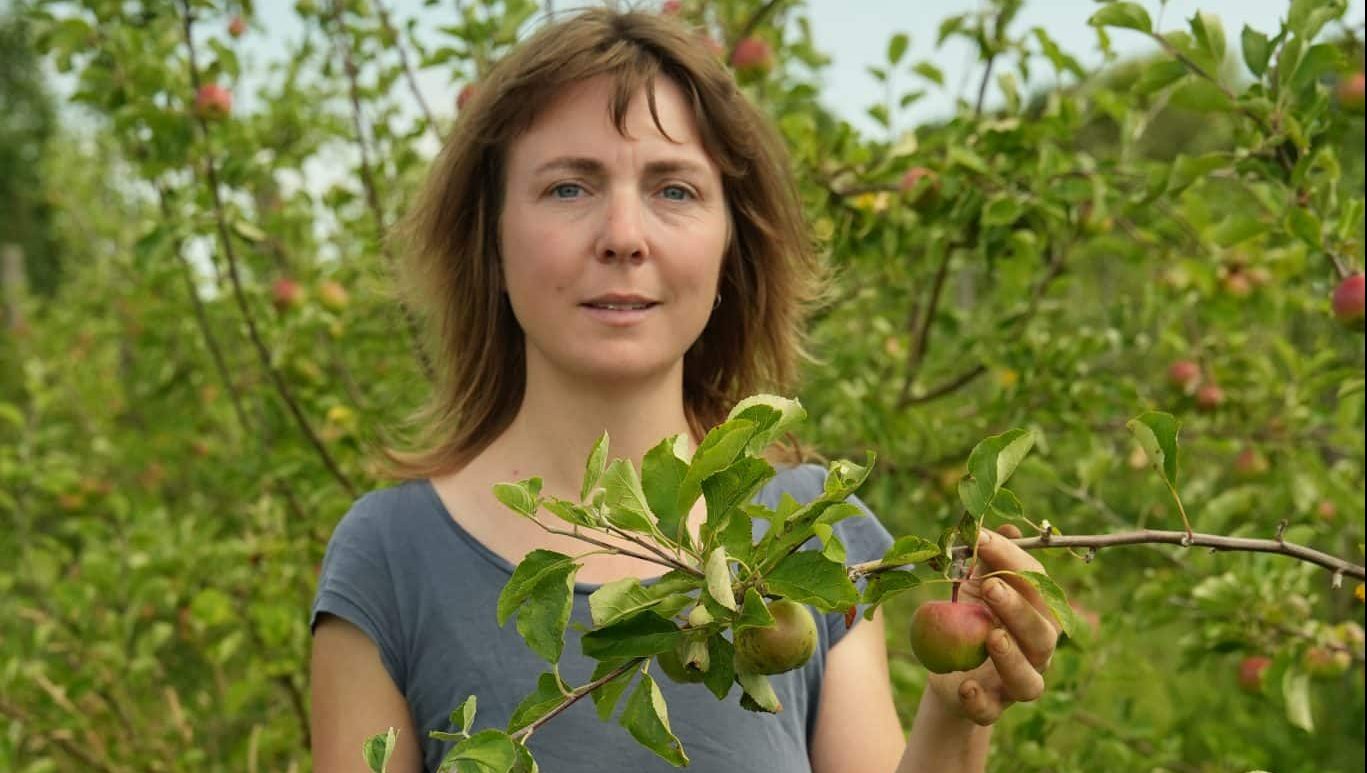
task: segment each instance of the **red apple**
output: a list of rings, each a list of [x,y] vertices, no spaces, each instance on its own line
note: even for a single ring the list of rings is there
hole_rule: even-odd
[[[732,64],[738,72],[754,72],[762,74],[771,70],[773,66],[773,51],[767,42],[760,38],[754,37],[748,37],[741,40],[736,46],[732,58]]]
[[[1336,518],[1337,513],[1337,509],[1334,502],[1326,499],[1319,502],[1316,507],[1316,514],[1322,521],[1331,522]]]
[[[1262,681],[1264,672],[1272,663],[1270,658],[1263,656],[1247,656],[1239,664],[1238,683],[1241,689],[1250,694],[1260,694],[1262,690]]]
[[[912,618],[910,636],[913,651],[924,666],[931,672],[940,674],[972,670],[985,662],[988,656],[986,638],[994,626],[992,614],[985,605],[967,602],[931,601],[918,606]]]
[[[714,56],[720,59],[724,57],[726,52],[724,46],[714,38],[709,35],[699,33],[698,37],[700,44]]]
[[[467,83],[461,90],[458,95],[456,102],[457,110],[463,110],[466,105],[475,94],[477,90],[476,83]]]
[[[1249,296],[1253,291],[1254,285],[1248,274],[1241,270],[1235,270],[1227,273],[1222,280],[1225,291],[1236,298],[1244,298]]]
[[[229,35],[234,38],[238,38],[242,36],[246,30],[246,23],[241,16],[235,16],[230,21],[227,28]]]
[[[1216,384],[1209,383],[1202,386],[1197,392],[1195,398],[1198,408],[1207,411],[1212,411],[1222,405],[1225,399],[1225,395],[1222,389]]]
[[[1269,470],[1270,466],[1266,458],[1255,447],[1247,446],[1239,453],[1234,462],[1235,471],[1242,477],[1251,478],[1259,477]]]
[[[1316,678],[1332,678],[1343,674],[1352,666],[1352,658],[1348,651],[1343,649],[1314,646],[1304,652],[1303,665],[1309,675]]]
[[[1349,112],[1364,113],[1364,73],[1360,71],[1339,80],[1336,91],[1340,106]]]
[[[286,277],[275,280],[272,286],[272,300],[276,309],[282,313],[299,305],[302,300],[302,291],[298,283],[292,279]]]
[[[682,0],[665,0],[661,7],[661,14],[668,16],[675,16],[679,15],[682,9]]]
[[[195,103],[195,113],[206,120],[220,120],[227,117],[231,113],[232,105],[232,97],[230,91],[214,83],[209,83],[200,86],[196,94]]]
[[[1168,372],[1169,382],[1185,393],[1190,393],[1198,386],[1201,380],[1201,372],[1199,364],[1191,360],[1179,360],[1170,365]]]
[[[938,201],[938,196],[941,185],[938,174],[933,170],[920,166],[915,166],[906,171],[899,182],[899,190],[905,194],[916,193],[911,200],[912,208],[922,211],[931,207]]]
[[[1356,273],[1342,280],[1335,289],[1332,296],[1332,307],[1334,315],[1339,322],[1349,327],[1361,328],[1364,317],[1365,292],[1364,287],[1364,274]]]

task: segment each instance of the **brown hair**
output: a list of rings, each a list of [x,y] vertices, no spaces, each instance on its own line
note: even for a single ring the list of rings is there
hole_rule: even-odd
[[[766,116],[741,94],[731,73],[692,30],[677,20],[651,13],[595,8],[543,27],[494,66],[465,105],[417,197],[391,237],[403,245],[397,292],[425,317],[439,373],[427,401],[402,424],[418,433],[417,451],[402,451],[386,440],[380,446],[376,473],[397,480],[431,477],[457,469],[475,457],[509,426],[521,404],[525,386],[525,338],[501,289],[498,228],[504,194],[506,154],[511,142],[535,122],[537,110],[567,85],[607,73],[616,81],[609,115],[624,138],[626,114],[633,96],[644,87],[655,126],[664,134],[656,112],[654,82],[660,74],[673,80],[691,104],[705,150],[720,169],[732,227],[720,278],[721,304],[684,358],[684,402],[690,429],[700,438],[743,397],[762,390],[782,394],[795,383],[800,359],[807,359],[805,321],[813,307],[824,300],[829,276],[808,232],[783,139]],[[770,459],[791,463],[803,461],[803,448],[789,435],[788,447],[771,450]]]

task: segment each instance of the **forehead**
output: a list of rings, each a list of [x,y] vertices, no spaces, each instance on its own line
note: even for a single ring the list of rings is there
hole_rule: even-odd
[[[691,108],[681,88],[670,78],[661,76],[654,80],[655,113],[668,136],[662,135],[652,115],[644,86],[632,95],[626,110],[623,132],[619,132],[612,119],[611,105],[616,85],[611,76],[603,75],[565,87],[553,97],[524,133],[510,144],[510,160],[515,167],[534,168],[550,156],[570,152],[594,156],[621,143],[632,143],[642,147],[659,148],[679,157],[690,158],[710,166]]]

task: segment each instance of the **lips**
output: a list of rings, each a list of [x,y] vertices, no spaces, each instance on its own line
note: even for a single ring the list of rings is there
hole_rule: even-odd
[[[655,301],[642,295],[619,293],[611,293],[598,296],[580,304],[581,306],[612,311],[620,311],[643,310],[659,304]]]

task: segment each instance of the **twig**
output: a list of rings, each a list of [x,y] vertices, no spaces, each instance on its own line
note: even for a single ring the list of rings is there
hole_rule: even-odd
[[[911,386],[920,369],[925,353],[928,348],[931,328],[948,272],[948,268],[958,244],[953,242],[944,247],[945,252],[932,284],[925,311],[908,355],[907,368],[898,401],[898,408],[904,408],[910,398]]]
[[[433,115],[418,85],[416,77],[408,59],[407,50],[398,32],[391,23],[388,10],[383,2],[376,2],[375,6],[383,28],[395,38],[393,45],[397,52],[406,80],[417,104],[426,119],[428,129],[436,140],[440,143],[442,139],[439,132]]]
[[[301,431],[312,445],[332,475],[352,497],[359,495],[356,487],[338,466],[325,446],[313,430],[293,396],[286,381],[271,362],[270,354],[251,313],[241,285],[236,256],[224,215],[224,208],[219,192],[219,184],[212,152],[205,152],[206,179],[214,211],[216,227],[221,245],[227,260],[235,298],[263,367],[290,411]],[[191,84],[196,92],[200,85],[200,75],[192,32],[193,16],[189,0],[181,0],[183,12],[183,30],[188,50]],[[199,117],[194,121],[207,142],[210,135],[205,118]]]
[[[634,658],[596,680],[574,689],[568,697],[553,709],[527,726],[513,733],[509,738],[516,743],[523,743],[538,728],[567,709],[581,698],[595,690],[629,670],[644,662],[648,658]]]

